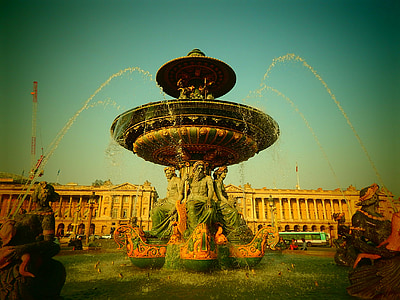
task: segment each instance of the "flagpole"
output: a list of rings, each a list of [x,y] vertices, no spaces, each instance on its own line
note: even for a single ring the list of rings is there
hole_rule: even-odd
[[[300,190],[299,174],[298,169],[298,165],[296,161],[296,171],[297,181],[297,185],[296,186],[297,190]]]

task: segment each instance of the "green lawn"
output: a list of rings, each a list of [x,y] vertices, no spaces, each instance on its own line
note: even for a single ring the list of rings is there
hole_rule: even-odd
[[[80,251],[73,255],[61,255],[54,257],[65,265],[67,272],[67,281],[61,293],[65,300],[92,299],[100,300],[105,299],[292,299],[296,298],[301,299],[356,299],[347,295],[346,288],[349,284],[347,277],[348,270],[335,264],[332,257],[327,257],[293,254],[267,253],[260,264],[253,269],[246,269],[222,271],[215,271],[211,273],[194,273],[170,270],[142,270],[132,266],[123,250],[109,252],[89,251]]]

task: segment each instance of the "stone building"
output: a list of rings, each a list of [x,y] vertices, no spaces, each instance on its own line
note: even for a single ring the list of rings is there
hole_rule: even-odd
[[[322,231],[330,234],[332,238],[337,238],[337,223],[332,216],[335,213],[345,213],[346,226],[351,224],[351,217],[359,207],[355,205],[359,200],[359,190],[352,186],[349,187],[345,190],[338,189],[334,190],[324,190],[320,188],[316,190],[266,189],[265,187],[260,189],[252,188],[250,184],[245,184],[243,188],[232,185],[226,186],[227,192],[232,201],[236,202],[236,206],[242,213],[250,228],[254,231],[261,225],[266,226],[274,222],[278,227],[279,231]],[[379,212],[390,220],[394,211],[392,203],[400,210],[400,203],[399,199],[395,200],[390,192],[380,192],[379,196],[380,200]]]
[[[230,199],[241,213],[251,229],[255,232],[260,226],[277,225],[280,231],[323,231],[329,233],[333,239],[337,236],[337,223],[333,220],[332,213],[345,213],[346,225],[350,225],[351,217],[357,209],[359,193],[352,185],[345,190],[338,189],[334,190],[303,190],[252,188],[250,184],[245,184],[244,187],[227,184],[226,189]],[[114,229],[120,225],[134,221],[145,230],[149,230],[151,226],[150,211],[158,196],[156,189],[149,182],[139,185],[128,183],[114,185],[109,181],[100,186],[82,186],[74,184],[60,185],[54,185],[56,192],[60,194],[60,200],[52,204],[56,219],[57,234],[61,235],[69,233],[87,234],[90,227],[90,234],[105,235],[112,233]],[[3,223],[9,213],[13,213],[17,204],[23,188],[22,184],[16,184],[11,181],[0,183],[0,223]],[[390,192],[380,193],[380,211],[386,218],[390,219],[393,212],[392,202],[400,209],[399,199],[395,200]],[[28,211],[34,208],[28,195],[22,206],[24,210]],[[89,200],[95,192],[96,202],[91,205]],[[89,226],[89,214],[92,209],[92,218]]]
[[[115,228],[123,224],[127,224],[133,220],[145,230],[151,229],[151,222],[149,216],[149,209],[157,198],[157,192],[148,181],[141,185],[137,185],[126,183],[118,185],[114,185],[108,181],[104,185],[98,186],[81,186],[76,184],[58,185],[54,185],[56,191],[60,196],[59,201],[51,204],[55,214],[56,224],[56,230],[58,235],[64,235],[68,233],[82,234],[87,234],[87,228],[90,228],[90,234],[105,235],[112,233]],[[0,223],[3,223],[9,213],[13,214],[21,197],[22,185],[9,182],[6,184],[0,184]],[[34,204],[31,204],[30,192],[21,207],[25,212],[34,209]],[[96,201],[91,205],[89,201],[92,197],[94,192]],[[89,214],[92,210],[92,217],[89,224]]]

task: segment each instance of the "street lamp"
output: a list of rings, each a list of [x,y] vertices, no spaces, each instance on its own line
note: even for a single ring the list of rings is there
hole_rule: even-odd
[[[273,200],[272,195],[270,195],[268,199],[269,207],[270,205],[271,217],[271,225],[273,228],[275,224],[274,219],[275,206],[274,205],[274,198]]]
[[[94,194],[96,193],[94,191],[91,196],[90,195],[88,201],[89,207],[88,224],[88,229],[86,237],[86,244],[90,243],[89,242],[90,229],[91,225],[92,217],[92,213],[94,208],[94,204],[96,204],[97,200],[100,197]]]

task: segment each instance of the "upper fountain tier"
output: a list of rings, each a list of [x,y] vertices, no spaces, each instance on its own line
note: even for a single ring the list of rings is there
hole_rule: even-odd
[[[199,50],[195,49],[186,56],[172,60],[161,67],[158,72],[156,78],[158,83],[166,93],[178,99],[168,100],[149,103],[132,109],[122,114],[115,119],[111,127],[111,135],[120,145],[146,160],[158,164],[180,168],[188,163],[192,165],[195,161],[203,160],[212,168],[224,165],[233,165],[247,160],[256,154],[272,145],[279,137],[279,126],[270,116],[255,108],[232,102],[218,100],[214,98],[224,95],[232,89],[237,78],[232,68],[223,62],[213,58],[207,57]]]
[[[174,59],[166,63],[158,71],[156,77],[158,84],[162,87],[164,92],[172,97],[182,99],[212,99],[223,96],[233,88],[236,82],[236,77],[235,73],[231,67],[225,63],[217,59],[205,56],[205,54],[198,49],[194,49],[186,56]]]

